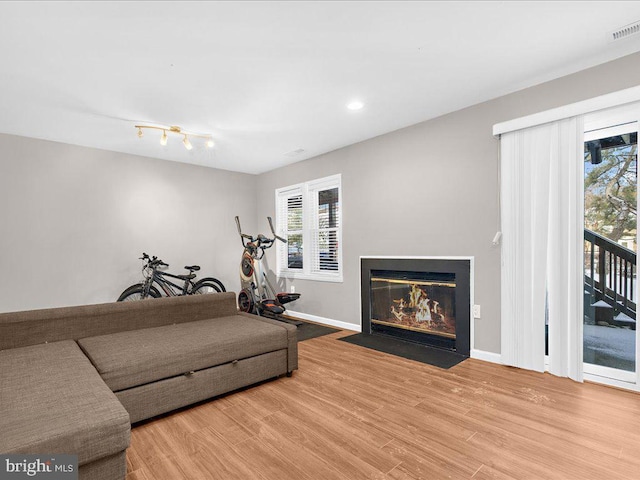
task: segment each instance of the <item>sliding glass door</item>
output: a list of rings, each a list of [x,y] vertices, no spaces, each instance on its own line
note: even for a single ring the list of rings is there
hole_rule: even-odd
[[[594,116],[591,122],[585,122],[584,155],[584,307],[583,350],[584,372],[601,378],[636,383],[636,349],[637,340],[636,317],[637,293],[637,208],[638,200],[637,177],[637,153],[638,123],[634,117],[619,113]]]

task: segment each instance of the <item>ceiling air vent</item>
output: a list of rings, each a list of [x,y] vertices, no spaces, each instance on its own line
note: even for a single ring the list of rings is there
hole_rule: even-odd
[[[631,24],[625,26],[615,31],[611,32],[610,40],[613,41],[620,40],[636,34],[640,33],[640,20]]]
[[[305,150],[301,148],[298,148],[298,149],[290,151],[284,154],[285,156],[292,157],[297,156],[303,153],[304,153]]]

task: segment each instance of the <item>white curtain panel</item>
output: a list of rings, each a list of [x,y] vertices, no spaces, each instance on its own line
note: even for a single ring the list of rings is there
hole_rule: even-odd
[[[502,287],[502,323],[501,344],[502,360],[505,364],[541,372],[545,370],[545,323],[549,323],[549,372],[559,376],[566,376],[582,382],[583,269],[582,264],[583,238],[583,123],[581,116],[502,134],[501,145]]]

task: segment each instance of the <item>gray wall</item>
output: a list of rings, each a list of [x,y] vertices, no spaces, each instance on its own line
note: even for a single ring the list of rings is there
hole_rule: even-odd
[[[475,256],[475,302],[482,305],[482,319],[475,322],[475,349],[500,352],[500,253],[491,243],[498,225],[497,140],[491,136],[492,124],[640,84],[640,53],[635,55],[503,97],[258,176],[260,177],[26,138],[0,134],[0,312],[112,301],[127,286],[140,280],[140,252],[159,255],[178,271],[188,263],[201,263],[204,274],[216,275],[232,290],[237,290],[237,269],[241,249],[232,217],[239,214],[247,233],[267,232],[266,215],[274,216],[274,188],[339,173],[343,174],[344,248],[344,282],[339,284],[295,280],[301,299],[289,307],[293,310],[359,325],[359,257],[363,255]],[[275,267],[273,250],[266,260]],[[163,200],[152,198],[161,192]]]
[[[475,256],[475,303],[482,305],[482,318],[475,321],[475,349],[500,353],[500,250],[492,245],[499,219],[498,178],[498,141],[492,135],[492,126],[497,123],[640,84],[640,53],[506,96],[261,175],[258,185],[258,220],[274,213],[274,189],[342,172],[344,225],[343,236],[344,282],[340,284],[295,280],[296,290],[303,295],[289,309],[359,325],[359,257],[367,255]],[[271,252],[269,262],[275,266],[275,255]],[[385,112],[365,112],[370,115]]]
[[[182,266],[194,263],[202,265],[201,275],[218,276],[230,291],[238,288],[238,265],[242,249],[233,217],[238,214],[249,229],[255,227],[255,176],[21,137],[0,134],[0,312],[114,301],[125,287],[141,280],[141,252],[157,255],[171,265],[170,272],[185,273]]]

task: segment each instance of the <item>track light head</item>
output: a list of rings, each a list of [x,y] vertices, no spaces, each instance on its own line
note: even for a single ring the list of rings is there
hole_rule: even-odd
[[[183,143],[186,149],[188,150],[192,150],[193,147],[188,138],[186,134],[184,137]]]
[[[209,148],[213,148],[214,146],[215,145],[213,140],[209,138],[206,143],[206,146]]]
[[[160,143],[162,146],[166,146],[167,144],[168,138],[167,134],[165,130],[163,130],[163,133],[161,138]]]
[[[144,134],[142,130],[142,128],[138,128],[138,134],[137,132],[138,138],[142,138]]]

